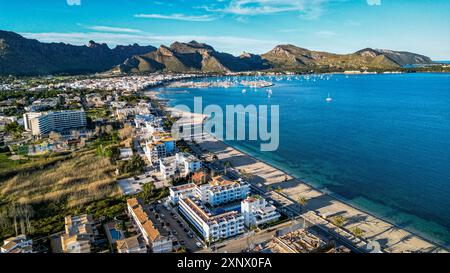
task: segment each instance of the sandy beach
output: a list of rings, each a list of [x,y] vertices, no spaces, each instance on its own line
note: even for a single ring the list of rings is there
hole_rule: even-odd
[[[304,210],[304,217],[312,222],[321,223],[325,222],[330,229],[335,229],[336,227],[328,223],[319,215],[342,215],[346,220],[343,229],[348,231],[357,226],[364,231],[364,242],[359,242],[359,245],[364,245],[369,241],[377,241],[381,246],[384,251],[397,253],[402,252],[425,252],[429,253],[444,252],[448,252],[447,250],[423,238],[376,217],[368,213],[362,211],[308,185],[277,168],[259,160],[224,143],[209,135],[204,135],[202,140],[196,141],[199,145],[200,149],[206,150],[217,155],[220,165],[229,160],[233,168],[245,173],[250,174],[249,182],[261,189],[274,193],[273,189],[277,189],[281,190],[280,194],[286,197],[290,202],[295,203],[299,196],[307,197],[307,204]],[[182,114],[176,110],[176,116],[182,116],[182,123],[191,123],[198,126],[207,117],[197,114]],[[354,239],[352,235],[348,232],[346,237]],[[346,234],[346,231],[340,231],[340,234]]]

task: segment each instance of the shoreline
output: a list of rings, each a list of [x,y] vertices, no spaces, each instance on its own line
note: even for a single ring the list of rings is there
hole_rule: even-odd
[[[259,158],[252,155],[246,152],[239,148],[237,148],[228,144],[223,141],[217,140],[223,143],[229,147],[236,150],[245,155],[253,159],[261,162],[268,165],[273,168],[290,176],[297,180],[301,183],[304,184],[313,189],[331,197],[342,203],[371,216],[392,225],[398,229],[402,229],[411,234],[429,243],[437,246],[441,248],[446,251],[449,251],[448,247],[445,246],[439,243],[427,238],[423,235],[416,231],[412,231],[405,227],[402,227],[394,223],[390,220],[382,216],[380,216],[375,213],[359,207],[353,204],[349,201],[343,198],[336,196],[336,194],[332,192],[325,192],[318,187],[313,185],[290,173],[279,167],[278,167],[271,163]]]
[[[357,221],[351,226],[344,225],[346,231],[356,226],[368,225],[369,230],[368,239],[363,238],[368,241],[376,240],[380,241],[382,240],[387,241],[382,247],[389,252],[414,252],[418,251],[429,252],[449,252],[448,248],[440,243],[427,238],[415,231],[410,231],[408,228],[402,227],[383,217],[359,207],[344,199],[337,196],[331,192],[325,192],[313,185],[304,181],[292,174],[262,159],[260,159],[239,148],[232,146],[221,140],[217,140],[214,136],[208,135],[217,144],[208,144],[214,146],[225,146],[228,151],[232,154],[249,158],[255,164],[259,164],[258,168],[252,168],[252,166],[245,166],[233,167],[237,164],[232,164],[233,168],[240,170],[244,170],[248,173],[258,173],[258,169],[264,168],[266,172],[274,170],[280,176],[289,178],[287,181],[279,180],[275,182],[267,180],[263,178],[263,182],[257,183],[266,187],[274,183],[285,184],[289,188],[293,186],[303,193],[309,193],[308,200],[312,198],[321,198],[332,204],[334,209],[328,208],[329,210],[325,213],[322,211],[326,206],[321,205],[319,209],[308,204],[306,205],[307,211],[319,212],[320,214],[344,212],[346,214],[363,218],[367,218],[363,221]],[[282,189],[283,195],[288,197],[288,199],[297,203],[295,197],[299,193],[290,193],[288,189]],[[148,90],[151,97],[157,100],[162,100],[158,96],[159,92],[157,91]],[[220,153],[212,151],[207,148],[205,149],[218,156],[220,162],[227,159],[221,157]],[[165,105],[165,110],[171,111],[171,107]],[[388,233],[386,236],[380,236],[384,233]],[[202,146],[203,140],[198,143]],[[287,185],[287,183],[296,185]],[[192,115],[193,113],[187,113]]]

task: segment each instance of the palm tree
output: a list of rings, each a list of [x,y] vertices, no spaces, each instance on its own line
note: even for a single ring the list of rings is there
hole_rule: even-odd
[[[338,234],[340,230],[341,229],[345,222],[346,221],[344,217],[340,215],[333,217],[331,221],[335,226],[339,228],[338,230]]]
[[[225,163],[224,161],[224,173],[227,174],[227,168],[231,167],[231,162],[230,161],[226,161]]]
[[[352,234],[357,238],[362,238],[363,234],[364,234],[364,232],[361,228],[357,227],[355,227],[351,229]]]
[[[307,199],[303,196],[299,196],[297,200],[298,204],[299,203],[301,207],[301,212],[303,212],[303,210],[307,203]]]

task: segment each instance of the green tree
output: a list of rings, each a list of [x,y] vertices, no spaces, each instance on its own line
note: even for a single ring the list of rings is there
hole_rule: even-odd
[[[331,221],[332,223],[333,224],[340,229],[345,224],[346,220],[343,216],[339,215],[334,217],[333,217]]]
[[[15,138],[19,138],[24,130],[23,129],[17,122],[12,122],[7,124],[6,124],[4,128],[4,131],[9,134],[13,135]]]
[[[121,221],[117,221],[115,224],[115,229],[118,230],[124,231],[126,229],[124,221],[120,220]]]
[[[303,196],[299,196],[297,200],[297,202],[300,204],[301,208],[302,213],[303,211],[303,210],[307,203],[307,199]]]
[[[145,163],[140,156],[136,155],[134,155],[131,159],[123,162],[119,168],[121,173],[137,174],[142,173],[146,164]]]
[[[151,181],[150,183],[147,183],[142,186],[142,190],[140,194],[139,194],[142,199],[147,203],[150,203],[154,197],[155,193],[154,189],[154,185]]]
[[[351,229],[352,234],[357,238],[361,238],[363,236],[364,232],[361,228],[357,227],[355,227]]]
[[[232,165],[230,161],[226,161],[225,163],[224,161],[224,173],[227,174],[227,169],[231,167]]]

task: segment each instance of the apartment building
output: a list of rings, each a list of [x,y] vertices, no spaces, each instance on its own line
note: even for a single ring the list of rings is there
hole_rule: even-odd
[[[201,193],[204,198],[202,198],[212,206],[216,206],[227,203],[244,199],[250,192],[250,188],[249,184],[241,179],[237,180],[231,180],[224,176],[217,176],[219,177],[214,177],[212,182],[203,187],[199,187]]]
[[[160,172],[164,178],[166,180],[174,177],[177,170],[177,161],[175,156],[172,156],[168,157],[159,159]]]
[[[259,226],[260,225],[276,221],[280,218],[281,214],[276,211],[276,207],[270,204],[263,198],[260,196],[257,195],[248,197],[241,202],[241,212],[244,217],[244,222],[247,227]]]
[[[3,244],[0,248],[0,253],[32,253],[32,249],[33,241],[30,239],[25,235],[20,235],[18,236],[9,238],[5,240]]]
[[[194,196],[204,203],[213,206],[218,206],[224,204],[242,200],[246,198],[250,192],[250,188],[249,184],[241,179],[237,180],[231,180],[224,176],[216,176],[211,182],[202,184],[188,184],[177,187],[172,187],[170,190],[170,199],[173,204],[177,204],[179,195],[183,194],[186,196]],[[188,191],[183,189],[186,188],[190,189]]]
[[[194,196],[195,190],[196,192],[197,185],[193,183],[188,183],[190,184],[186,184],[172,187],[169,190],[169,196],[170,200],[173,205],[177,205],[180,197],[182,195],[188,197]]]
[[[94,222],[91,215],[85,214],[84,215],[74,216],[69,216],[65,217],[65,233],[61,237],[61,243],[62,249],[64,253],[90,253],[93,244],[95,240],[95,236],[97,233]]]
[[[198,158],[191,154],[187,153],[178,153],[175,155],[177,163],[179,167],[180,175],[185,177],[196,172],[201,169],[202,165],[201,161]]]
[[[169,137],[165,137],[161,139],[160,140],[148,142],[148,140],[146,143],[143,150],[148,160],[153,163],[158,162],[160,158],[161,159],[174,153],[175,147],[175,141],[173,138]]]
[[[227,212],[215,215],[207,208],[204,205],[200,200],[194,197],[186,197],[182,195],[179,201],[179,210],[181,214],[185,216],[188,221],[199,231],[205,240],[210,241],[215,241],[235,236],[244,232],[244,219],[243,215],[236,211]]]
[[[116,242],[118,253],[147,253],[147,249],[145,243],[142,238],[141,236],[137,235],[131,237],[120,240]]]
[[[146,212],[142,205],[142,201],[136,198],[132,198],[127,200],[127,207],[128,213],[133,220],[137,227],[141,233],[143,238],[148,246],[149,246],[153,253],[168,253],[172,252],[172,240],[169,238],[168,233],[161,225],[159,225],[153,214],[150,214]]]

